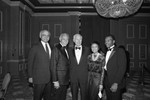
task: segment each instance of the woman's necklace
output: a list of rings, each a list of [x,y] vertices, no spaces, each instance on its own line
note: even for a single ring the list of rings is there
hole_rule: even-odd
[[[98,53],[93,53],[92,56],[92,60],[95,61],[97,60],[100,54]]]

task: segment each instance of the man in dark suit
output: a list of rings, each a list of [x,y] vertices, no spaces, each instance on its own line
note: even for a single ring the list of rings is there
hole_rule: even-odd
[[[39,36],[41,40],[38,44],[32,47],[29,53],[28,60],[28,66],[29,82],[32,83],[33,83],[34,87],[33,85],[33,89],[34,95],[33,96],[34,100],[42,100],[43,97],[44,99],[45,100],[50,100],[50,89],[51,91],[50,86],[51,88],[50,83],[50,79],[51,75],[50,70],[50,63],[51,51],[50,44],[49,46],[48,42],[50,38],[50,32],[49,32],[46,30],[42,30],[39,35]]]
[[[126,68],[126,56],[125,51],[121,48],[116,47],[115,44],[115,39],[113,35],[110,35],[105,38],[105,44],[108,49],[107,53],[106,54],[105,67],[104,65],[105,73],[104,85],[106,92],[107,100],[123,100],[121,99],[122,97],[122,90],[124,86],[124,79]]]
[[[87,84],[88,72],[87,63],[87,59],[89,52],[89,48],[88,48],[84,46],[82,46],[82,36],[79,34],[75,34],[73,37],[73,41],[75,44],[75,46],[71,49],[69,49],[70,61],[70,74],[71,86],[72,96],[72,100],[78,100],[78,91],[80,88],[81,100],[88,100],[86,99],[87,93]]]
[[[54,84],[54,88],[56,89],[54,93],[54,96],[55,100],[66,100],[67,86],[68,88],[69,82],[69,57],[68,52],[67,45],[69,41],[69,35],[66,33],[62,33],[59,38],[60,43],[56,45],[55,46],[53,50],[52,51],[51,65],[52,67],[52,79]]]

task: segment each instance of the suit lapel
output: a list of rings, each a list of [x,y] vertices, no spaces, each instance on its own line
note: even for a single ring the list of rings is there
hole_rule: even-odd
[[[75,53],[75,48],[74,46],[72,50],[73,56],[74,58],[77,64],[78,64]]]
[[[109,57],[108,61],[109,61],[116,51],[116,48],[114,48]]]
[[[82,61],[84,53],[85,48],[82,46],[81,58],[80,59],[79,63]]]
[[[76,58],[75,53],[75,46],[72,50],[72,51],[74,58]]]
[[[42,50],[46,53],[45,49],[44,48],[44,47],[40,41],[39,45]]]
[[[40,41],[39,46],[43,52],[48,58],[49,56],[45,50],[41,42]]]
[[[65,49],[63,49],[61,44],[59,43],[56,47],[59,49],[62,54],[63,55],[68,59]],[[67,51],[67,48],[66,49]]]

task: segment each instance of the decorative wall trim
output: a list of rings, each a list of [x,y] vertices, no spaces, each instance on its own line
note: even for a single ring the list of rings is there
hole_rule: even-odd
[[[91,13],[86,12],[88,13],[79,12],[75,12],[71,11],[73,12],[60,13],[62,12],[58,13],[35,13],[31,16],[73,16],[77,15],[75,16],[86,15],[94,15],[92,16],[99,15],[95,12]]]
[[[0,32],[4,31],[3,30],[3,13],[4,12],[0,11]]]
[[[3,42],[4,41],[0,40],[0,62],[2,62],[3,58]]]
[[[50,31],[49,28],[49,24],[42,24],[42,30],[46,29],[46,30]]]
[[[4,67],[0,66],[0,74],[4,73],[3,72],[3,68]]]
[[[31,14],[33,14],[33,11],[27,6],[22,3],[23,2],[18,1],[14,1],[6,0],[2,0],[3,2],[10,6],[18,6],[23,9],[26,10]]]
[[[130,59],[134,59],[134,44],[127,44],[126,46],[127,50],[130,54]]]
[[[28,65],[28,63],[25,63],[25,71],[27,69]]]
[[[9,5],[11,4],[11,1],[9,0],[1,0],[4,2]]]
[[[21,71],[22,69],[22,64],[19,64],[18,67],[18,71]]]
[[[22,26],[21,24],[22,28],[21,37],[22,38],[21,41],[21,54],[24,55],[24,48],[25,36],[25,11],[22,11]]]
[[[147,67],[147,62],[142,62],[144,61],[140,62],[139,63],[139,68],[142,68],[143,66]]]
[[[8,63],[12,63],[13,61],[13,63],[26,62],[28,60],[26,59],[21,59],[19,60],[7,60]]]
[[[54,38],[58,38],[62,32],[62,24],[54,24]]]
[[[35,13],[33,14],[31,15],[33,16],[71,16],[67,13]]]
[[[139,25],[139,39],[147,39],[147,25],[146,24],[141,24]],[[143,30],[143,28],[145,29]],[[143,36],[143,35],[145,35]],[[144,31],[144,32],[143,31]]]
[[[92,6],[45,6],[40,7],[38,6],[33,8],[38,9],[92,9],[93,8],[94,10],[94,6],[90,5]]]
[[[143,60],[147,60],[147,44],[139,44],[139,59]]]
[[[35,8],[35,7],[29,0],[25,0],[31,7]]]
[[[19,56],[23,55],[22,54],[22,47],[23,35],[22,37],[23,33],[22,34],[23,30],[23,25],[22,27],[23,23],[23,12],[21,10],[19,13],[19,43],[18,41],[19,45],[18,43],[19,47]]]
[[[29,31],[30,39],[30,43],[29,44],[31,49],[31,40],[32,42],[31,36],[32,38],[31,33],[31,17],[29,17]]]
[[[134,38],[134,24],[127,24],[127,28],[126,26],[127,30],[126,28],[127,34],[126,33],[127,36],[126,37],[128,38],[126,39]]]
[[[133,69],[134,67],[134,62],[130,62],[130,69]]]

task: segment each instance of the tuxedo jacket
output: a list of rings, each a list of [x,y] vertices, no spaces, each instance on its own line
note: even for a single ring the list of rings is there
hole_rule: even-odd
[[[114,47],[114,48],[108,60],[107,65],[107,69],[108,81],[109,79],[110,86],[114,83],[118,83],[119,87],[125,86],[124,85],[124,77],[126,69],[126,62],[127,64],[126,59],[125,51],[121,48]]]
[[[30,53],[29,51],[28,62],[28,72],[29,78],[33,78],[33,83],[36,84],[45,84],[49,82],[50,82],[50,76],[51,78],[50,69],[50,60],[49,56],[46,52],[41,42],[31,48]]]
[[[64,48],[62,47],[60,43],[58,44],[54,47],[52,51],[51,61],[52,71],[51,69],[52,73],[52,78],[53,82],[58,81],[60,85],[68,85],[69,83],[69,60],[67,56],[67,53],[66,53]],[[68,52],[67,48],[66,49]]]
[[[87,58],[89,54],[89,50],[90,52],[89,48],[82,46],[82,50],[81,57],[79,64],[78,65],[77,60],[75,54],[75,48],[74,47],[69,49],[70,61],[70,78],[71,82],[75,82],[79,81],[82,82],[86,82],[87,81],[88,73],[88,69]]]

